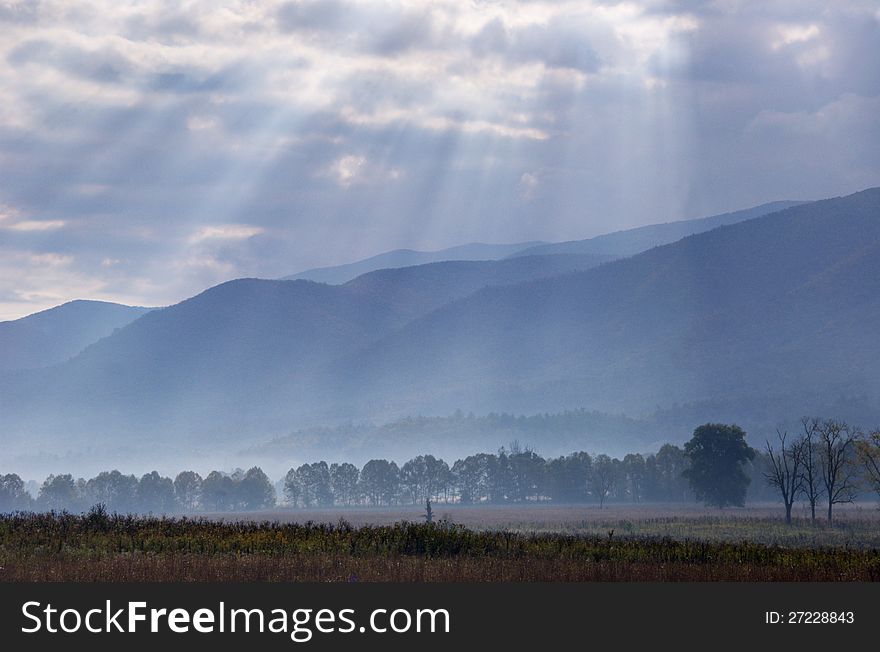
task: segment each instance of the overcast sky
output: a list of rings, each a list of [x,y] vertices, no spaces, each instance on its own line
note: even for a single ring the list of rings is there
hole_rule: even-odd
[[[123,2],[119,0],[0,0],[0,320],[13,318],[78,297],[147,305],[168,305],[221,281],[241,276],[279,277],[313,266],[343,262],[398,247],[432,249],[473,241],[565,240],[643,224],[722,212],[771,200],[829,197],[880,184],[880,6],[876,0],[560,2],[485,0],[396,1],[259,1]]]

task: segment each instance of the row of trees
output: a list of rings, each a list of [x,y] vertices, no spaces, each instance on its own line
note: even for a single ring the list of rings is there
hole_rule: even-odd
[[[548,460],[515,443],[495,454],[480,453],[449,463],[430,455],[420,455],[399,466],[393,461],[373,458],[360,468],[350,463],[313,462],[289,470],[278,486],[280,496],[266,474],[258,467],[229,474],[215,471],[203,478],[194,471],[182,471],[174,479],[152,472],[139,478],[114,470],[86,480],[67,474],[49,476],[41,485],[36,498],[31,497],[19,475],[0,476],[0,512],[27,509],[80,511],[99,503],[114,512],[167,513],[209,511],[241,511],[267,509],[279,504],[290,507],[312,508],[361,505],[380,506],[423,504],[426,500],[464,504],[551,501],[563,503],[622,501],[685,501],[694,499],[682,474],[688,463],[682,448],[666,444],[654,455],[627,454],[623,459],[578,452]]]
[[[259,510],[276,506],[276,492],[268,477],[259,467],[245,471],[239,470],[231,474],[214,471],[204,478],[192,471],[181,472],[173,480],[154,471],[139,478],[133,475],[124,475],[118,471],[102,472],[90,480],[74,479],[71,474],[51,475],[43,482],[35,499],[26,491],[25,484],[18,475],[12,474],[0,476],[0,512],[27,509],[82,511],[96,504],[103,504],[108,511],[123,513],[171,513],[201,511]]]
[[[801,431],[792,437],[787,431],[777,431],[776,444],[766,441],[766,450],[770,465],[766,475],[768,483],[776,489],[784,505],[786,522],[790,524],[793,504],[800,498],[809,504],[812,520],[816,521],[816,511],[820,501],[825,506],[827,522],[832,523],[834,505],[853,502],[866,485],[880,494],[880,431],[865,433],[859,428],[834,419],[803,418],[801,422]]]
[[[507,450],[503,449],[496,454],[481,453],[458,460],[451,465],[431,455],[421,455],[399,466],[395,462],[382,459],[369,460],[360,470],[352,464],[328,464],[323,461],[303,465],[289,470],[283,481],[283,494],[289,506],[308,508],[363,504],[378,506],[423,503],[427,501],[456,502],[460,504],[503,503],[550,500],[564,503],[620,501],[684,501],[692,498],[682,474],[686,463],[684,451],[677,446],[665,445],[654,455],[629,454],[622,459],[579,452],[547,460],[531,450],[522,448],[516,442]]]
[[[314,462],[291,468],[276,488],[259,467],[227,473],[213,471],[204,478],[192,471],[183,471],[173,479],[151,472],[138,478],[115,471],[101,473],[86,481],[67,474],[47,477],[35,499],[26,491],[24,482],[15,474],[0,476],[0,512],[24,509],[80,511],[98,503],[115,512],[167,513],[209,511],[246,511],[272,508],[278,504],[298,508],[364,505],[379,506],[449,502],[462,504],[552,501],[561,503],[652,502],[679,502],[697,500],[721,507],[744,504],[748,490],[752,500],[782,499],[788,523],[795,500],[802,499],[809,503],[814,520],[819,501],[825,501],[829,521],[834,505],[854,500],[860,487],[871,486],[880,494],[880,432],[867,434],[836,420],[804,419],[798,436],[777,432],[777,444],[766,443],[766,452],[748,447],[745,432],[736,426],[711,423],[698,427],[683,448],[668,443],[651,455],[629,454],[620,459],[583,452],[547,459],[515,443],[495,454],[475,454],[449,464],[431,455],[418,456],[401,465],[384,459],[369,460],[361,469],[350,463]]]

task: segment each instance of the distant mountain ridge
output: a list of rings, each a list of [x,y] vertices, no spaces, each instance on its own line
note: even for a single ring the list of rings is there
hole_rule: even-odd
[[[402,268],[435,262],[458,260],[494,260],[524,256],[563,254],[587,254],[614,257],[630,256],[653,247],[673,242],[689,235],[710,230],[719,226],[750,219],[804,203],[800,201],[775,201],[751,208],[712,216],[645,226],[606,234],[583,240],[556,243],[530,242],[503,245],[472,243],[435,251],[418,251],[407,249],[398,249],[347,264],[312,269],[285,277],[281,280],[296,280],[301,279],[332,284],[342,284],[362,275],[379,269]]]
[[[848,196],[805,204],[703,233],[583,272],[480,291],[415,321],[388,338],[337,363],[333,392],[365,405],[380,402],[391,412],[414,403],[426,413],[442,412],[450,407],[532,411],[564,409],[573,405],[637,414],[640,407],[709,400],[736,395],[800,394],[807,410],[807,396],[825,392],[879,396],[880,382],[873,370],[880,361],[880,340],[875,329],[880,316],[880,188]]]
[[[150,308],[132,307],[108,302],[77,300],[12,321],[0,322],[0,370],[29,369],[44,367],[60,363],[76,355],[87,346],[149,312]]]
[[[301,279],[332,284],[342,284],[359,276],[379,269],[398,268],[452,260],[494,260],[506,257],[521,250],[542,244],[542,242],[535,241],[513,244],[496,244],[470,243],[436,251],[419,251],[408,249],[397,249],[348,264],[311,269],[285,277],[280,280],[297,280]]]
[[[656,224],[610,233],[583,240],[541,244],[512,253],[510,257],[521,256],[559,254],[584,254],[588,253],[621,257],[631,256],[654,247],[671,243],[691,235],[708,231],[721,226],[733,224],[769,214],[806,203],[802,201],[775,201],[750,208],[707,217]]]
[[[0,374],[0,423],[7,458],[13,446],[81,447],[82,442],[130,442],[149,450],[244,449],[246,441],[266,441],[282,433],[344,423],[389,423],[407,415],[435,415],[455,412],[536,414],[581,409],[638,417],[648,413],[669,414],[669,428],[693,428],[692,419],[724,418],[750,424],[758,437],[778,419],[794,418],[833,405],[824,415],[848,418],[857,404],[859,417],[880,419],[880,337],[880,187],[844,197],[802,204],[707,231],[621,259],[609,260],[611,254],[560,254],[516,257],[495,261],[452,261],[374,271],[338,286],[313,282],[242,279],[222,284],[174,306],[149,312],[66,362],[50,368]],[[585,432],[583,448],[591,441],[608,441],[608,433]]]
[[[586,269],[606,261],[608,257],[586,256],[540,256],[501,261],[451,261],[399,269],[378,270],[342,285],[330,285],[303,280],[287,281],[240,279],[218,285],[176,305],[152,311],[112,335],[89,346],[75,358],[58,367],[0,381],[0,413],[5,412],[20,428],[30,428],[36,420],[41,430],[50,432],[62,423],[68,432],[81,428],[88,431],[134,428],[141,423],[161,423],[163,428],[197,428],[223,414],[224,429],[240,419],[270,420],[293,402],[284,395],[310,379],[334,359],[364,347],[418,317],[484,287],[507,284]],[[98,424],[91,423],[98,412],[102,413]]]

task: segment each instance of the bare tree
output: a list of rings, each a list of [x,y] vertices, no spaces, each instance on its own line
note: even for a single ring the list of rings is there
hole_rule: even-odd
[[[866,438],[858,443],[857,447],[859,459],[865,468],[867,479],[871,486],[878,495],[880,495],[880,428],[868,434]]]
[[[801,473],[802,483],[802,491],[810,506],[811,514],[811,521],[816,522],[816,508],[822,492],[821,485],[818,448],[816,440],[820,421],[816,418],[802,417],[801,422],[803,431],[800,440],[802,447]]]
[[[775,452],[769,440],[766,441],[766,448],[771,464],[771,470],[764,474],[769,484],[779,490],[784,504],[786,516],[786,524],[791,524],[791,514],[794,501],[803,488],[804,480],[801,470],[805,442],[802,438],[786,445],[788,433],[777,430],[777,435],[780,445],[779,453]]]
[[[844,422],[828,419],[820,423],[818,429],[819,467],[827,501],[827,523],[832,524],[832,509],[835,504],[852,502],[857,495],[856,476],[852,455],[861,435],[858,429],[851,427]]]

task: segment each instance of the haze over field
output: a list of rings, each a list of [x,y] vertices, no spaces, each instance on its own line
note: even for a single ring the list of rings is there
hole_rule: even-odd
[[[435,452],[451,456],[491,450],[517,439],[547,455],[582,450],[623,454],[685,439],[705,421],[737,422],[759,443],[778,426],[812,414],[880,424],[880,77],[880,13],[875,2],[580,1],[576,2],[293,0],[163,3],[0,2],[0,435],[0,471],[180,470],[181,463],[226,468],[337,456],[357,460]]]

